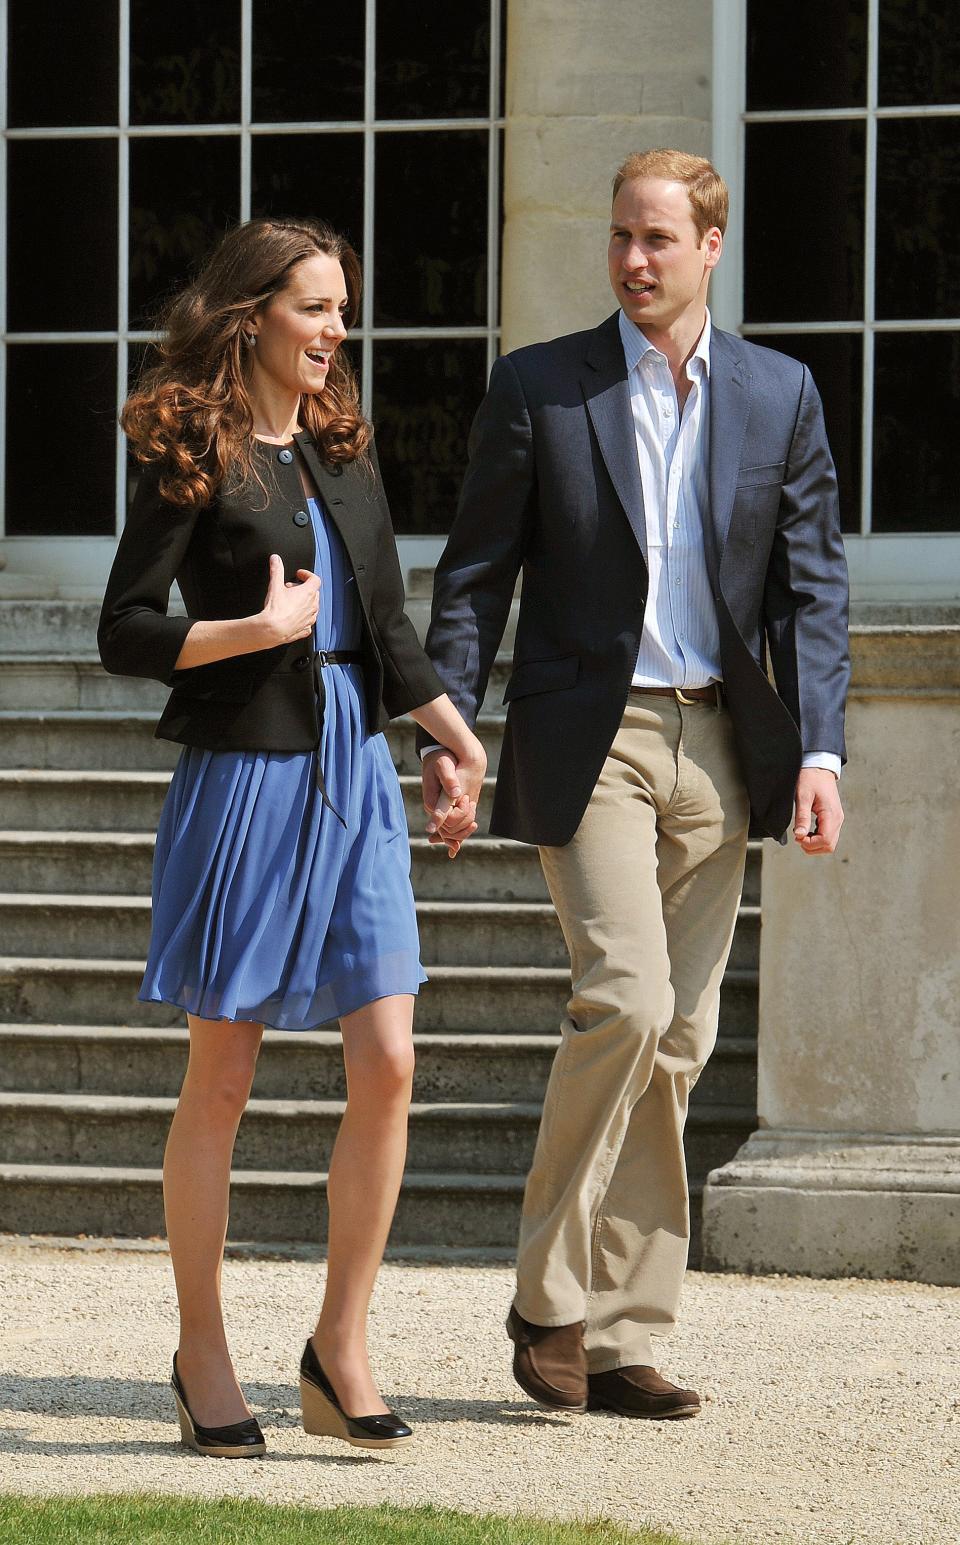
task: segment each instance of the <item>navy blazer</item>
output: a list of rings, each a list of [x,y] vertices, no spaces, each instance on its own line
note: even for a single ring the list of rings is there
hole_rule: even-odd
[[[579,824],[624,713],[643,626],[648,579],[643,498],[625,359],[616,312],[596,329],[518,350],[497,360],[470,435],[468,465],[455,521],[436,575],[427,649],[450,696],[473,725],[505,627],[517,577],[523,577],[512,673],[504,695],[509,707],[491,823],[492,833],[550,846],[568,842]],[[714,328],[711,341],[709,507],[704,516],[705,555],[717,613],[723,681],[752,812],[751,833],[781,839],[792,818],[794,791],[803,751],[832,751],[844,759],[844,708],[849,676],[846,567],[838,514],[836,478],[816,387],[802,363]]]
[[[255,441],[255,462],[266,487],[266,497],[254,483],[224,487],[201,511],[171,504],[159,494],[157,466],[145,469],[116,553],[101,612],[98,641],[102,662],[109,672],[154,678],[173,688],[155,733],[158,737],[213,750],[307,750],[317,746],[321,729],[309,638],[186,669],[174,667],[193,620],[245,618],[261,611],[268,587],[270,554],[280,554],[287,580],[294,580],[298,569],[315,569],[315,544],[296,461],[278,447]],[[438,697],[444,690],[404,612],[405,595],[394,534],[375,463],[329,467],[320,460],[311,437],[305,431],[296,437],[330,516],[342,539],[355,577],[363,618],[362,657],[368,730],[381,731],[391,719]],[[176,578],[188,616],[167,616],[169,593]]]

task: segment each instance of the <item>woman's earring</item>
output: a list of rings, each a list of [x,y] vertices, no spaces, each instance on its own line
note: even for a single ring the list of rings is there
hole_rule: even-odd
[[[256,346],[256,334],[252,333],[248,334],[243,334],[244,341],[248,347],[253,348]]]

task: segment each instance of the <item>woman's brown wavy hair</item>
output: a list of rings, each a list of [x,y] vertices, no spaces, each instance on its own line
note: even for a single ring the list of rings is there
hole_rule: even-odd
[[[358,315],[362,281],[359,258],[345,239],[323,221],[255,219],[231,229],[190,284],[171,299],[160,319],[162,337],[153,347],[159,357],[145,368],[138,386],[123,406],[120,421],[140,463],[161,463],[159,492],[174,504],[201,508],[209,502],[227,476],[260,481],[252,464],[254,416],[246,381],[247,365],[242,330],[254,313],[287,285],[296,266],[319,251],[342,265],[348,297],[345,325],[350,328]],[[301,418],[327,464],[364,459],[373,431],[361,414],[355,374],[342,346],[333,353],[323,394],[301,396]]]

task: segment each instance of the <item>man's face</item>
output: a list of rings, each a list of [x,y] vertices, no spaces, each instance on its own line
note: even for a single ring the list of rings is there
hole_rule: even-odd
[[[698,236],[686,187],[682,183],[656,178],[643,178],[623,183],[614,201],[608,255],[609,278],[618,301],[629,320],[641,326],[667,330],[687,309],[705,304],[709,274],[719,259],[723,240],[717,228],[708,229],[702,241]]]

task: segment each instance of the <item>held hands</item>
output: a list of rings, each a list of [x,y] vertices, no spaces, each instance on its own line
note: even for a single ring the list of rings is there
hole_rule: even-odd
[[[260,620],[270,645],[286,644],[297,639],[309,637],[315,624],[319,608],[320,576],[302,568],[297,571],[298,583],[284,581],[284,566],[278,554],[272,554],[269,560],[269,584]]]
[[[424,808],[430,818],[425,828],[431,845],[446,845],[449,858],[455,858],[462,844],[478,828],[475,818],[488,758],[477,737],[472,737],[466,754],[457,759],[450,750],[433,751],[424,757],[422,771]]]
[[[844,816],[838,790],[838,781],[831,771],[814,767],[801,769],[798,779],[795,797],[794,838],[804,853],[813,856],[832,853],[836,849]],[[811,830],[815,817],[816,831]]]

